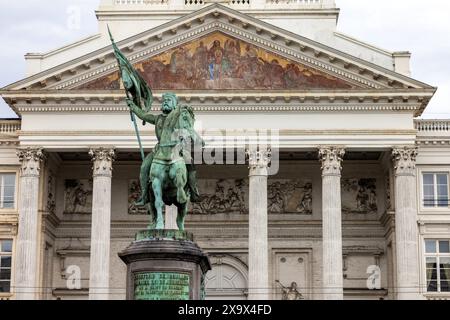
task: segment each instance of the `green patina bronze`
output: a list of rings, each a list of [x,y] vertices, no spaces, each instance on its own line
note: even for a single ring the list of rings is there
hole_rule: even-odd
[[[190,300],[190,277],[188,274],[172,272],[142,272],[134,274],[134,300]]]
[[[163,100],[160,114],[153,114],[151,110],[153,99],[152,91],[140,75],[115,44],[110,32],[115,55],[117,59],[121,77],[126,93],[126,102],[130,109],[131,117],[133,121],[143,161],[140,172],[140,180],[142,196],[135,204],[139,206],[147,206],[151,219],[149,229],[164,229],[164,218],[163,211],[164,205],[175,205],[178,211],[177,218],[177,223],[179,230],[184,230],[184,222],[188,209],[189,201],[195,202],[199,200],[199,195],[196,180],[196,173],[191,155],[194,145],[204,146],[203,140],[194,129],[195,116],[191,107],[184,105],[180,105],[177,96],[173,93],[166,93],[162,95]],[[145,157],[135,119],[135,115],[146,123],[155,124],[155,131],[158,142],[153,151]]]

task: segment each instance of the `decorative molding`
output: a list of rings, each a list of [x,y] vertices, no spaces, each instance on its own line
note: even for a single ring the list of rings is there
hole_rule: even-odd
[[[445,137],[447,138],[443,139],[444,138],[425,138],[418,136],[416,141],[416,145],[421,146],[446,146],[450,145],[450,138]]]
[[[0,146],[17,146],[21,143],[17,140],[0,140]]]
[[[115,152],[114,148],[98,147],[100,148],[93,148],[89,150],[89,154],[92,158],[93,166],[93,177],[104,176],[111,177],[112,173],[112,164],[115,158]]]
[[[450,133],[450,120],[446,119],[432,120],[425,120],[419,119],[421,120],[415,120],[414,123],[415,127],[419,132],[432,133]]]
[[[345,149],[341,147],[333,146],[322,146],[318,148],[319,150],[319,158],[322,164],[321,168],[323,176],[328,175],[341,175],[343,157],[345,154]]]
[[[391,180],[389,172],[385,175],[385,198],[386,210],[389,211],[393,209],[393,203],[391,197],[392,186],[391,185]]]
[[[206,99],[202,101],[205,105],[191,105],[194,111],[203,112],[244,111],[243,112],[253,111],[258,112],[337,112],[342,111],[349,112],[390,111],[397,112],[401,111],[408,112],[414,112],[420,109],[420,105],[342,105],[337,104],[331,105],[271,105],[257,104],[223,105],[208,105]],[[44,112],[48,113],[71,112],[103,112],[124,113],[129,112],[129,108],[124,105],[109,105],[105,103],[104,105],[54,105],[50,104],[42,105],[16,105],[17,110],[21,113],[24,112]],[[151,108],[154,111],[159,110],[159,106]]]
[[[394,168],[396,176],[403,175],[415,175],[415,171],[416,159],[418,152],[418,148],[415,146],[403,146],[405,147],[400,147],[392,149],[392,157],[394,164]]]
[[[23,148],[19,148],[17,151],[17,155],[21,164],[21,171],[20,173],[21,177],[39,177],[40,171],[40,167],[41,163],[45,158],[42,147],[27,147]]]
[[[250,176],[257,175],[267,175],[267,170],[269,165],[271,161],[271,152],[270,148],[262,149],[258,148],[250,148],[246,150],[246,154],[248,158],[250,172]]]
[[[330,135],[415,135],[415,130],[406,130],[402,129],[398,130],[370,129],[364,130],[358,129],[347,130],[343,129],[339,130],[306,130],[300,129],[296,130],[290,129],[282,129],[278,131],[279,136],[288,136],[311,135],[317,136]],[[114,130],[63,131],[57,130],[59,131],[24,131],[19,134],[24,137],[29,136],[78,136],[95,136],[99,135],[108,136],[135,136],[135,131],[131,130],[122,130],[112,131]],[[247,136],[247,129],[244,128],[240,129],[228,130],[227,133],[236,136]],[[205,129],[202,133],[202,135],[223,135],[224,131],[217,129]],[[148,138],[155,140],[155,131],[152,129],[148,129],[140,134]]]
[[[48,172],[46,190],[47,196],[45,209],[49,214],[54,215],[55,215],[56,205],[56,176],[50,169]]]
[[[21,129],[21,121],[20,119],[18,120],[0,120],[0,134],[15,134],[16,132],[17,131]]]

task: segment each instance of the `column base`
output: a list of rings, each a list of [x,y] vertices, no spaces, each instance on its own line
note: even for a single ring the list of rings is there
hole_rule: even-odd
[[[193,234],[184,231],[174,230],[144,230],[136,233],[136,240],[123,251],[118,254],[127,266],[126,300],[203,300],[205,296],[204,277],[207,271],[211,270],[210,262],[208,257],[193,240]]]

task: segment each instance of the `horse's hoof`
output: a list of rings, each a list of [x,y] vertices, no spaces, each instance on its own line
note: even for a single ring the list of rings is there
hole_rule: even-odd
[[[138,201],[133,204],[136,206],[145,206],[146,205],[146,201],[145,203],[143,199],[142,201]]]

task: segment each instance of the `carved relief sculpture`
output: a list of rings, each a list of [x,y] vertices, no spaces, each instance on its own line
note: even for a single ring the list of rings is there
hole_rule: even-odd
[[[223,179],[219,180],[209,179],[207,180],[199,180],[199,189],[201,193],[201,202],[193,204],[192,213],[199,214],[234,213],[248,214],[248,180],[240,179]],[[269,180],[268,185],[268,211],[275,214],[278,213],[312,214],[312,183],[308,180],[289,180]]]
[[[248,212],[248,204],[246,199],[248,199],[248,182],[243,179],[234,180],[230,179],[228,180],[199,180],[199,188],[202,193],[200,202],[193,204],[192,213],[197,214],[231,213],[237,213],[244,214]]]
[[[391,184],[389,172],[386,176],[385,183],[386,202],[386,209],[388,210],[392,210],[391,192]]]
[[[297,288],[298,286],[296,282],[292,282],[290,286],[289,287],[285,286],[279,281],[275,281],[280,285],[282,294],[282,300],[302,300],[304,299],[303,295],[299,292]]]
[[[50,213],[54,214],[55,213],[56,205],[56,179],[52,172],[49,172],[47,183],[47,199],[46,210]]]
[[[128,213],[136,215],[137,214],[146,214],[148,213],[146,207],[137,205],[137,200],[141,198],[141,189],[140,184],[138,179],[131,179],[133,180],[129,180],[128,187]]]
[[[65,179],[64,205],[64,213],[79,214],[87,214],[91,213],[92,209],[92,180],[82,179]]]
[[[269,180],[268,187],[268,211],[271,213],[289,213],[312,214],[312,184],[310,181],[292,180]]]
[[[362,178],[358,179],[342,179],[342,213],[351,213],[364,214],[377,213],[377,200],[376,179],[372,178]]]

